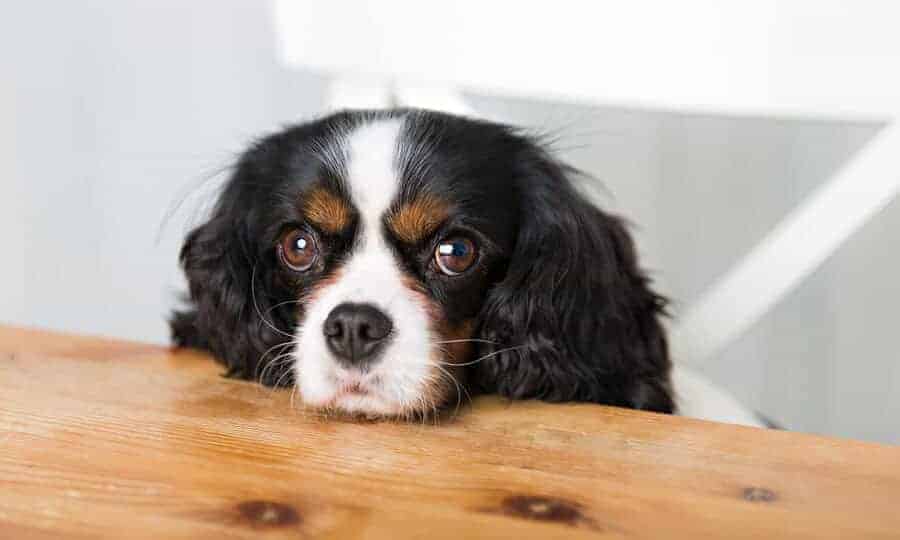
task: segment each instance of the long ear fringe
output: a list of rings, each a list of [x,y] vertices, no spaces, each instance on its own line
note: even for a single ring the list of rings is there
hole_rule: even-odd
[[[536,156],[523,160],[529,169],[523,172],[526,197],[517,244],[506,277],[491,290],[480,318],[479,331],[486,344],[480,347],[479,355],[485,359],[474,364],[472,377],[475,387],[514,398],[535,398],[553,401],[587,401],[671,413],[675,408],[669,380],[670,364],[664,331],[659,319],[664,314],[665,300],[650,289],[650,281],[638,266],[633,243],[622,221],[599,210],[578,194],[568,179],[565,167],[536,150]]]
[[[241,224],[227,218],[223,212],[218,212],[210,220],[192,231],[188,236],[181,251],[180,259],[189,283],[188,309],[173,312],[170,322],[173,343],[178,346],[196,348],[211,352],[215,358],[227,367],[229,376],[259,380],[265,384],[292,384],[292,377],[284,372],[265,368],[266,352],[289,340],[286,326],[279,313],[270,311],[271,302],[261,290],[261,280],[254,270],[256,264],[248,250],[243,249],[240,235]]]

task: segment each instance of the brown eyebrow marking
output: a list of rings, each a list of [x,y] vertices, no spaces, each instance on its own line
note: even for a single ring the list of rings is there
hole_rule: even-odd
[[[306,196],[303,206],[303,212],[305,217],[309,222],[327,233],[338,233],[350,225],[352,214],[352,210],[344,199],[324,188],[316,188]]]
[[[422,240],[435,231],[449,216],[450,205],[446,201],[431,195],[422,195],[411,201],[403,204],[400,208],[390,214],[387,219],[387,224],[398,239],[406,243],[412,244]]]

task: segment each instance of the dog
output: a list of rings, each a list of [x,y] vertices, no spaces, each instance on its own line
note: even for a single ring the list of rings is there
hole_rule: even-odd
[[[189,284],[186,307],[173,313],[170,324],[175,345],[206,350],[227,367],[227,374],[276,386],[296,386],[305,405],[356,415],[407,419],[433,414],[456,403],[466,394],[495,393],[508,398],[585,402],[758,425],[754,415],[692,373],[672,367],[663,324],[667,303],[641,268],[624,221],[592,204],[576,187],[578,171],[556,159],[537,139],[511,126],[423,110],[397,109],[372,111],[344,111],[285,129],[253,144],[239,160],[207,221],[188,233],[179,257]]]

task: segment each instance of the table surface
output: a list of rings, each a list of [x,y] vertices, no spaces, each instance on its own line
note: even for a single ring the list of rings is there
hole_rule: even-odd
[[[592,405],[555,405],[484,398],[436,424],[354,422],[325,417],[292,404],[290,392],[222,378],[220,368],[204,355],[150,345],[0,326],[0,538],[227,538],[258,537],[395,538],[400,537],[459,538],[644,537],[803,538],[900,537],[900,448],[793,433],[740,427]]]

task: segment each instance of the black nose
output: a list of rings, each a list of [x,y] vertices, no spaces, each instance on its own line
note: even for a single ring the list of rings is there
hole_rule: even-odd
[[[327,318],[323,326],[326,343],[339,362],[346,366],[363,367],[375,359],[391,333],[393,326],[391,320],[379,309],[369,304],[343,303],[334,308]]]

